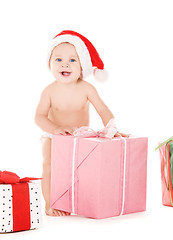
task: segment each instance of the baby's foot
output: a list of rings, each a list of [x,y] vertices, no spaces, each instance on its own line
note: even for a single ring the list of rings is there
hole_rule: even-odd
[[[58,216],[57,211],[56,209],[48,208],[49,209],[45,209],[45,211],[46,215],[51,216]]]
[[[60,216],[68,216],[72,214],[64,211],[57,210],[57,212],[59,215]]]
[[[46,215],[51,216],[67,216],[72,215],[70,213],[58,210],[50,208],[45,210],[46,214]]]

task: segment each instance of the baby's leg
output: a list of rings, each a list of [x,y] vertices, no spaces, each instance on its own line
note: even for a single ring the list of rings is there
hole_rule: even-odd
[[[42,149],[43,161],[42,184],[42,190],[43,196],[45,200],[45,211],[47,215],[54,216],[61,216],[70,215],[70,214],[63,211],[52,209],[50,206],[50,190],[51,172],[51,139],[49,138],[43,138],[42,141]]]

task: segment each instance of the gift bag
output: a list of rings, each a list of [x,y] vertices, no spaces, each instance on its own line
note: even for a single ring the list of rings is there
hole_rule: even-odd
[[[162,204],[166,206],[172,206],[173,208],[173,137],[172,137],[167,140],[159,145],[156,149],[160,148],[159,149],[160,153],[161,167],[161,172],[162,190]]]

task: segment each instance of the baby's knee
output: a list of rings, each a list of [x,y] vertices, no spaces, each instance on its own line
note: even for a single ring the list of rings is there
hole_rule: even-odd
[[[51,163],[48,159],[47,162],[45,159],[43,162],[43,174],[49,174],[51,171]]]
[[[50,162],[51,154],[51,141],[48,139],[47,139],[43,141],[42,146],[42,151],[43,161],[46,162]]]
[[[43,172],[47,173],[45,172],[49,173],[51,168],[51,140],[49,139],[45,139],[42,143],[42,148],[43,164]]]
[[[45,154],[43,154],[43,169],[49,169],[51,166],[51,154],[50,156],[49,152],[45,152]]]

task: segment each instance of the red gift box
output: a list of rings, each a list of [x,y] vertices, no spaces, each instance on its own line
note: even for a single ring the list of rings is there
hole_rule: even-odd
[[[0,171],[0,233],[27,230],[40,227],[41,221],[41,192],[40,183],[30,182],[28,181],[32,180],[39,180],[35,178],[25,178],[21,179],[14,173],[5,171],[3,172]]]

